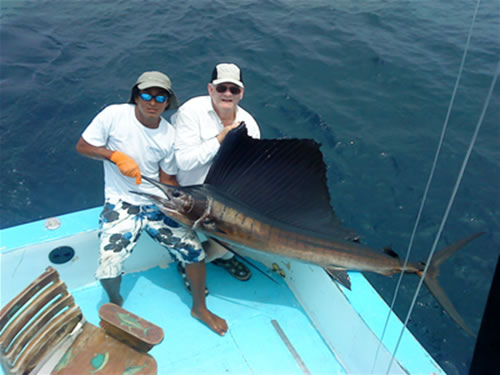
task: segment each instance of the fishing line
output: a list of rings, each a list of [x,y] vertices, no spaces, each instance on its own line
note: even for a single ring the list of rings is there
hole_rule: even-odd
[[[471,23],[456,81],[445,119],[431,169],[419,209],[413,230],[410,239],[407,251],[401,272],[398,279],[390,308],[385,321],[382,333],[377,349],[371,372],[373,374],[378,358],[381,345],[385,336],[390,318],[392,312],[399,292],[402,279],[408,263],[417,229],[419,225],[421,217],[427,198],[428,193],[434,174],[441,150],[444,138],[448,125],[449,119],[460,81],[469,47],[472,33],[478,11],[480,0],[477,0],[476,6]],[[389,364],[388,373],[392,365],[402,334],[401,333]],[[423,277],[421,277],[420,286],[424,278],[427,265]],[[418,293],[420,288],[416,289],[415,297]],[[406,327],[406,322],[404,328]]]
[[[462,166],[449,202],[446,211],[435,239],[424,270],[416,291],[402,330],[399,337],[392,359],[387,371],[388,374],[389,372],[403,334],[410,317],[415,304],[416,300],[418,294],[426,274],[431,260],[436,248],[444,226],[446,222],[460,184],[471,153],[479,131],[492,95],[493,90],[500,73],[500,60],[497,65],[497,68],[490,87],[480,118],[478,122],[465,157]]]

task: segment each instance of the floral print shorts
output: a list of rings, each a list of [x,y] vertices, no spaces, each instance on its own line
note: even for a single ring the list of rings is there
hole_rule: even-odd
[[[100,243],[99,265],[95,275],[97,279],[119,277],[123,272],[123,263],[129,257],[141,234],[144,230],[156,241],[166,247],[175,260],[184,264],[196,263],[205,259],[205,253],[195,232],[171,219],[164,214],[154,205],[136,206],[120,200],[107,200],[100,215],[100,229],[99,233]]]

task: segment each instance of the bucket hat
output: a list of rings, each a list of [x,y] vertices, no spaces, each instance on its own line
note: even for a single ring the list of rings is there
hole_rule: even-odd
[[[167,75],[157,71],[149,71],[141,74],[132,88],[131,95],[129,102],[131,103],[135,103],[134,96],[136,94],[135,89],[144,90],[148,88],[154,87],[158,87],[166,90],[169,94],[169,104],[167,109],[175,109],[179,107],[179,103],[177,97],[172,89],[172,85],[170,80]]]

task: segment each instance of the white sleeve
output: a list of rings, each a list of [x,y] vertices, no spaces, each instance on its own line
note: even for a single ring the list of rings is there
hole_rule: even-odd
[[[111,112],[108,106],[99,113],[97,115],[87,127],[82,134],[82,137],[85,141],[93,146],[98,147],[106,146],[108,141],[109,134],[112,123],[112,117],[110,113]]]
[[[160,162],[160,168],[167,174],[172,175],[176,175],[178,172],[178,170],[176,162],[175,157],[170,157],[168,158],[169,159],[165,158]]]
[[[261,138],[261,134],[260,129],[256,121],[250,113],[249,113],[245,110],[241,108],[240,109],[241,113],[242,111],[242,116],[241,120],[245,121],[246,129],[247,127],[247,132],[249,136],[255,139],[259,139]]]
[[[260,139],[261,137],[260,129],[255,120],[251,121],[249,123],[245,122],[247,127],[248,135],[253,138],[256,139]]]
[[[181,109],[173,119],[176,130],[175,147],[175,156],[179,169],[184,170],[191,170],[208,163],[213,159],[219,149],[220,145],[216,136],[205,141],[201,135],[200,126],[203,126],[196,114],[187,113]]]

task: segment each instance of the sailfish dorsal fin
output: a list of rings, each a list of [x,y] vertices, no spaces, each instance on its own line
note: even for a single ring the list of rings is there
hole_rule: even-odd
[[[335,214],[330,204],[330,196],[327,185],[326,169],[319,143],[309,139],[256,139],[249,137],[245,126],[241,125],[226,136],[207,176],[205,183],[240,201],[260,214],[272,220],[305,230],[338,238],[349,239],[355,236],[354,232],[344,227]]]

